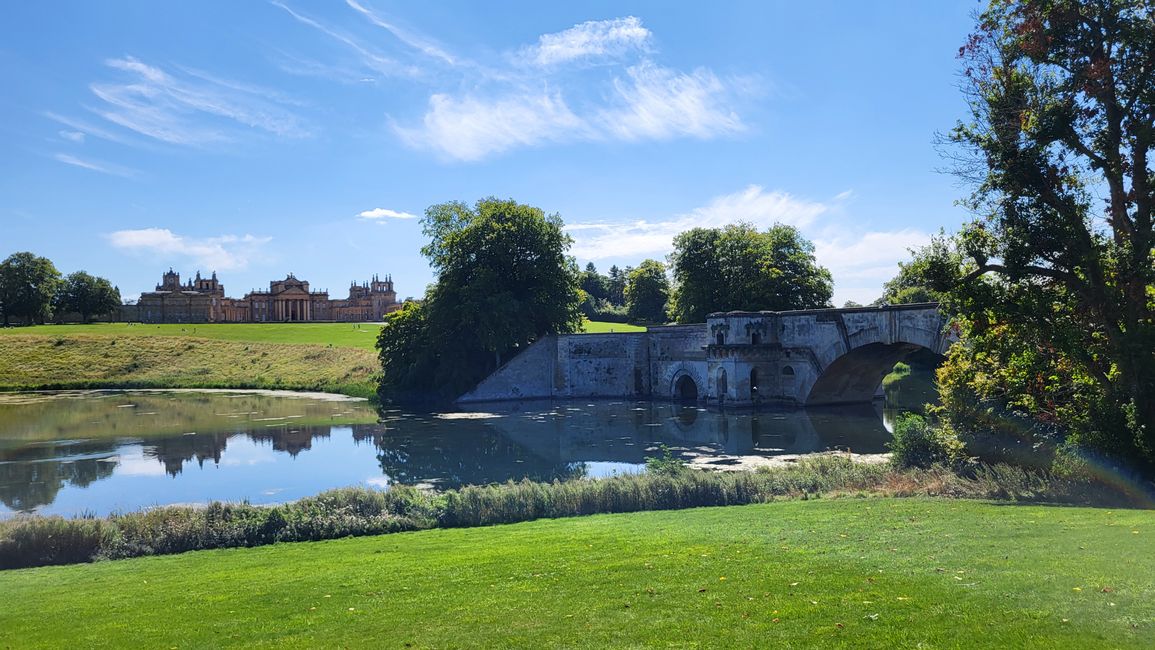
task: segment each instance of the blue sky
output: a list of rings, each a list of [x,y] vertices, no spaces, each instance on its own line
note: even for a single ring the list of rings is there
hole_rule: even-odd
[[[63,273],[81,269],[110,278],[128,298],[150,289],[170,265],[184,276],[216,270],[231,296],[292,273],[341,298],[350,281],[391,273],[401,296],[420,296],[433,276],[418,250],[424,243],[418,218],[431,203],[506,196],[562,215],[575,241],[572,254],[602,270],[667,255],[674,233],[743,220],[765,227],[777,221],[798,226],[817,246],[818,259],[835,274],[835,302],[873,300],[908,252],[941,227],[954,230],[967,216],[953,202],[964,194],[933,142],[965,115],[955,55],[971,27],[976,2],[848,1],[493,3],[463,2],[399,3],[382,0],[138,2],[108,0],[0,3],[0,257],[25,249],[51,258]]]

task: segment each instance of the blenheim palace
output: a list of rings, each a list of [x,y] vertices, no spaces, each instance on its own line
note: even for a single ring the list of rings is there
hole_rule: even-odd
[[[269,291],[253,291],[238,299],[225,297],[224,288],[214,272],[210,278],[202,278],[199,271],[194,279],[182,284],[179,274],[170,269],[163,277],[155,291],[143,293],[136,306],[137,319],[145,323],[277,322],[326,321],[358,322],[382,320],[386,314],[400,309],[390,276],[382,280],[375,276],[371,282],[350,285],[348,299],[330,299],[327,291],[311,291],[307,281],[299,280],[291,273],[284,279],[270,282]]]

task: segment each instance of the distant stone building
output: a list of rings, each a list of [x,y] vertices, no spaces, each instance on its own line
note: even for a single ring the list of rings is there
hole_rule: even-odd
[[[240,299],[227,297],[215,273],[208,279],[202,278],[199,271],[194,279],[182,285],[179,274],[170,269],[152,292],[142,293],[136,307],[137,318],[144,323],[276,322],[337,321],[349,322],[382,320],[385,315],[400,308],[391,278],[379,279],[376,275],[371,282],[350,284],[348,299],[331,300],[327,291],[311,291],[308,282],[298,279],[291,273],[284,279],[270,282],[269,290],[252,291]]]

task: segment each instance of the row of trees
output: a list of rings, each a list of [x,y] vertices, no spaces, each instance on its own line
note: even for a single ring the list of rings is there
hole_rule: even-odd
[[[23,324],[44,323],[55,315],[78,314],[85,323],[94,316],[106,314],[118,308],[121,303],[119,290],[106,279],[80,271],[62,277],[51,260],[28,252],[17,252],[0,262],[0,312],[5,326],[17,323]]]

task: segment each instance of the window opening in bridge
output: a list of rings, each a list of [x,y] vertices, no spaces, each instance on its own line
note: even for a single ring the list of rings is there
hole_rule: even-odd
[[[756,332],[751,332],[751,345],[759,345],[761,342],[761,337],[760,333],[755,331]]]
[[[758,396],[759,387],[759,383],[758,372],[756,368],[752,368],[750,374],[750,385],[751,397],[752,399]]]
[[[782,375],[785,376],[792,376],[796,375],[794,369],[790,366],[784,366],[782,369]]]
[[[675,385],[675,397],[681,401],[688,402],[696,401],[698,397],[698,387],[691,377],[687,375],[682,375],[677,381]]]
[[[716,336],[716,344],[720,346],[725,344],[725,336],[723,332],[718,332]]]

